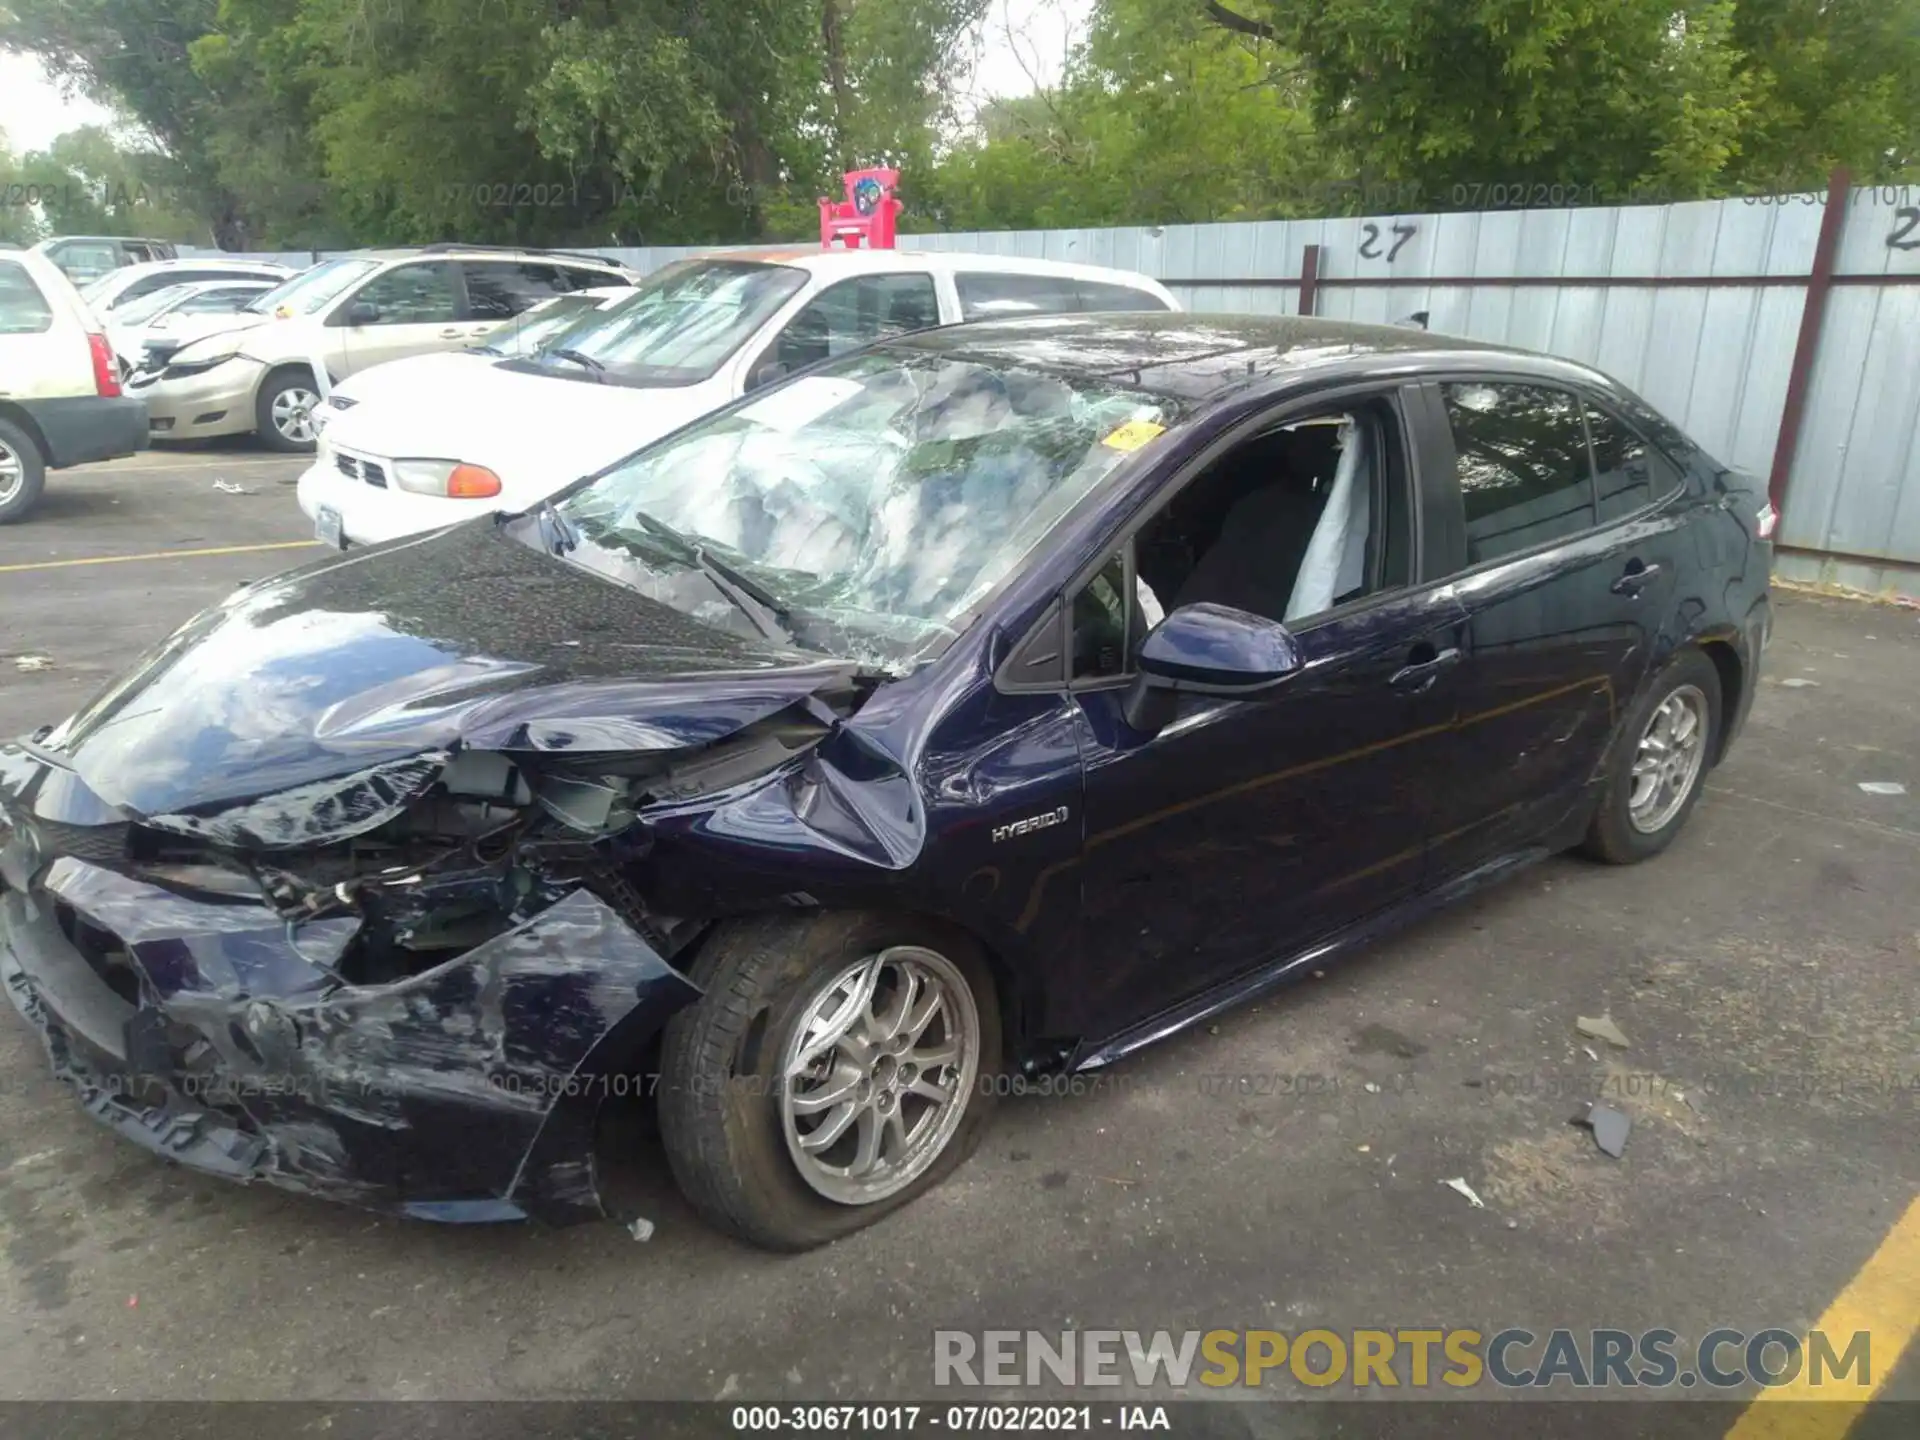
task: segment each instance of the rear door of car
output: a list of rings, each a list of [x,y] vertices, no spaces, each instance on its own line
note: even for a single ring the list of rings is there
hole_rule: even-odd
[[[1638,689],[1675,589],[1682,521],[1654,497],[1656,484],[1672,494],[1665,475],[1656,483],[1619,421],[1577,387],[1520,376],[1461,375],[1424,386],[1439,445],[1452,453],[1433,503],[1456,507],[1453,588],[1469,617],[1457,746],[1437,784],[1433,875],[1440,880],[1529,849],[1549,839],[1580,807],[1621,714]],[[1595,484],[1596,438],[1609,476]]]

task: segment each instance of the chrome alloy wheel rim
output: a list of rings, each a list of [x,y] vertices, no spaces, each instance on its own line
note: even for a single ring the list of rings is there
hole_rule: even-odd
[[[312,413],[319,400],[317,393],[298,387],[294,387],[282,391],[274,397],[270,410],[271,420],[277,432],[288,441],[305,444],[315,441],[317,431],[312,419]]]
[[[1668,825],[1683,806],[1703,766],[1709,714],[1705,695],[1697,686],[1687,685],[1675,689],[1653,712],[1640,738],[1631,775],[1632,784],[1628,804],[1630,823],[1641,833],[1653,835]]]
[[[24,460],[4,442],[0,442],[0,504],[5,504],[13,500],[23,487],[26,474]]]
[[[815,992],[782,1050],[779,1093],[781,1123],[790,1156],[806,1184],[824,1197],[847,1206],[871,1204],[897,1194],[925,1173],[951,1141],[962,1120],[979,1074],[980,1028],[976,1002],[960,970],[943,955],[922,947],[897,945],[845,967]]]

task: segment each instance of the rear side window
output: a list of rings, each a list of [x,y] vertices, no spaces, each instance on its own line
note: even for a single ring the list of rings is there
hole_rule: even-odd
[[[1169,307],[1165,301],[1152,293],[1129,286],[1081,280],[1075,283],[1080,303],[1079,309],[1090,312],[1105,311],[1166,311]]]
[[[629,286],[633,283],[631,278],[619,272],[562,266],[557,268],[562,288],[569,291]]]
[[[1602,522],[1624,517],[1671,493],[1683,483],[1679,469],[1620,419],[1589,403],[1585,411],[1593,448],[1598,516]]]
[[[954,277],[965,321],[1029,314],[1063,314],[1096,311],[1167,310],[1166,302],[1148,291],[1113,283],[1086,281],[1067,276],[983,271],[960,271]]]
[[[1580,404],[1570,393],[1514,383],[1448,383],[1441,387],[1456,451],[1456,474],[1463,501],[1469,563],[1478,564],[1578,533],[1595,524],[1592,474]]]
[[[963,271],[956,274],[955,279],[964,321],[1026,314],[1071,313],[1080,308],[1074,282],[1066,277],[1030,274]]]
[[[0,334],[30,334],[47,332],[53,324],[53,313],[50,305],[24,266],[14,261],[0,259]]]

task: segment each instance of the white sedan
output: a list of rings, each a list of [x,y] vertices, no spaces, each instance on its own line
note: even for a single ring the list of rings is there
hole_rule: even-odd
[[[903,331],[1008,315],[1179,310],[1178,302],[1161,284],[1138,272],[1015,257],[942,252],[811,250],[728,252],[681,261],[657,271],[610,306],[582,316],[528,354],[476,364],[473,355],[442,355],[412,367],[377,366],[334,389],[314,463],[299,480],[298,501],[322,540],[335,546],[376,543],[453,524],[493,510],[519,511],[713,410],[797,370]]]

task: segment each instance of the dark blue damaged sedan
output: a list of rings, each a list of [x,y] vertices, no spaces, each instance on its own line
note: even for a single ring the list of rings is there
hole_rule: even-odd
[[[1635,396],[1587,367],[1404,329],[1164,314],[1035,319],[902,335],[756,392],[528,511],[341,555],[247,588],[188,624],[75,716],[0,750],[0,980],[90,1114],[155,1153],[205,1171],[445,1221],[597,1215],[596,1107],[639,1088],[653,1097],[674,1178],[711,1222],[764,1246],[806,1248],[865,1225],[941,1181],[975,1146],[1009,1077],[1100,1067],[1560,849],[1634,863],[1670,844],[1746,717],[1769,631],[1770,505]]]

